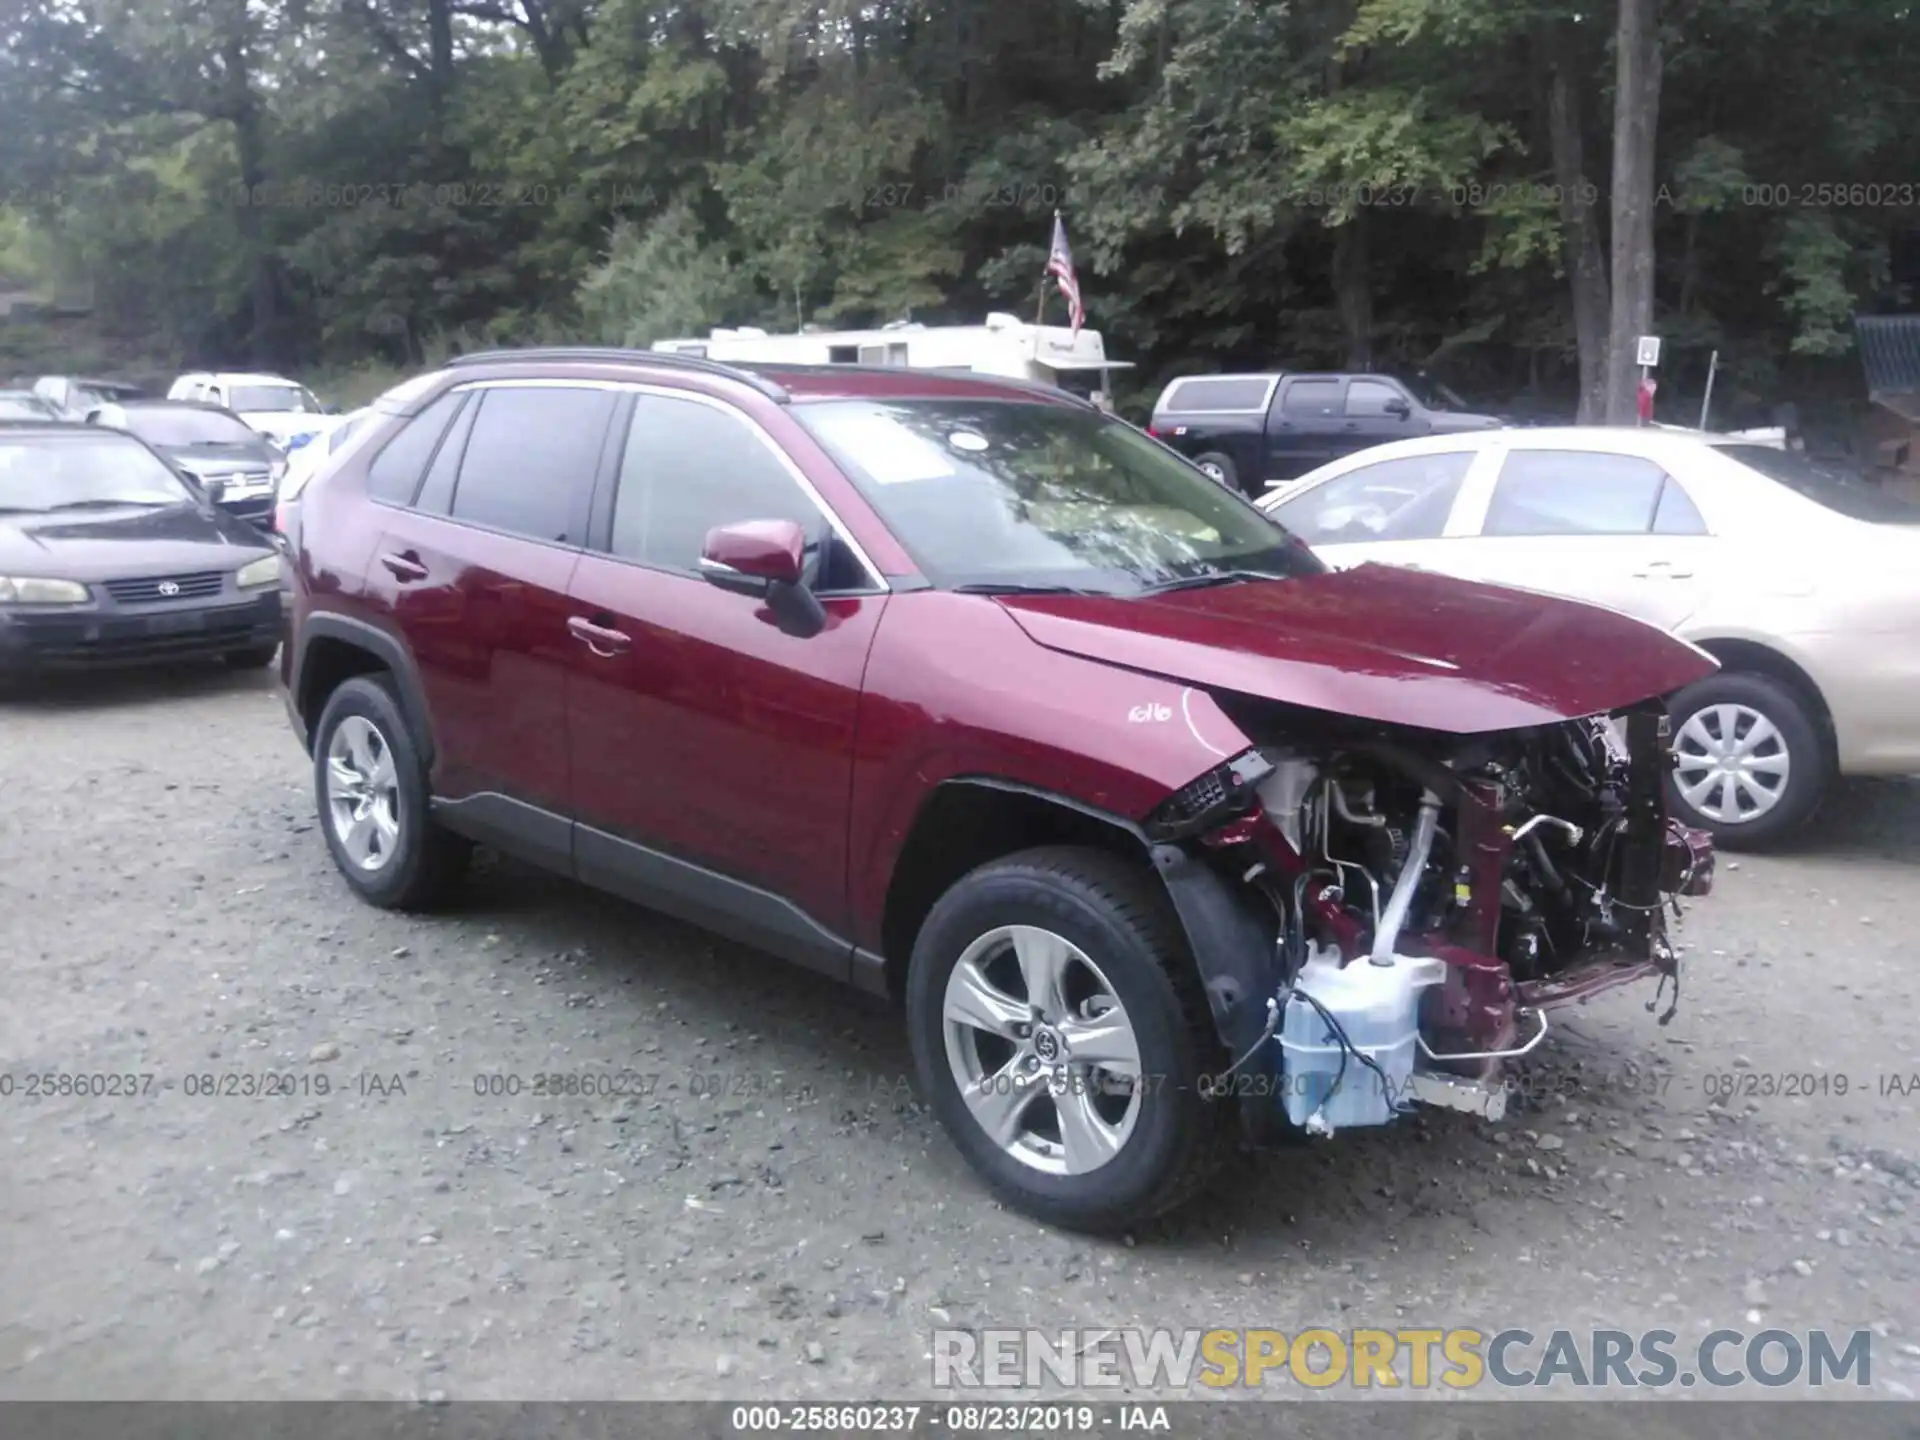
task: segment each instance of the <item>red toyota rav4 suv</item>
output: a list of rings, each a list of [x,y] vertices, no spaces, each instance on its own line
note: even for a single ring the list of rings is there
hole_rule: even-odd
[[[1061,1225],[1110,1229],[1169,1208],[1194,1192],[1233,1141],[1387,1121],[1415,1102],[1500,1114],[1500,1061],[1538,1041],[1549,1007],[1631,979],[1679,980],[1663,917],[1672,896],[1708,888],[1711,849],[1665,816],[1665,695],[1713,669],[1704,654],[1621,615],[1574,603],[1377,566],[1333,573],[1271,520],[1144,434],[1061,392],[1004,380],[849,367],[755,369],[638,351],[549,350],[473,354],[399,388],[309,486],[287,536],[294,592],[282,670],[289,712],[311,754],[326,843],[351,887],[375,905],[417,907],[445,899],[475,841],[547,866],[901,1002],[924,1092],[961,1151],[1011,1204]]]

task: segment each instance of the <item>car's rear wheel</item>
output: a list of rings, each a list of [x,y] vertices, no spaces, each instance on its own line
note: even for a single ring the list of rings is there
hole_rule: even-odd
[[[1047,847],[981,866],[960,881],[933,908],[914,947],[906,993],[910,1036],[922,1091],[961,1152],[1008,1205],[1044,1221],[1075,1229],[1112,1232],[1172,1209],[1201,1189],[1231,1148],[1225,1108],[1202,1096],[1202,1077],[1218,1052],[1207,1006],[1176,920],[1152,872],[1097,851]]]
[[[1240,486],[1237,468],[1231,458],[1218,452],[1208,452],[1195,457],[1193,463],[1217,482],[1230,489],[1239,490]]]
[[[316,797],[328,849],[344,878],[361,898],[382,908],[421,909],[444,903],[457,887],[471,853],[471,844],[432,822],[425,767],[395,695],[384,677],[358,676],[343,682],[328,699],[315,732],[314,754]]]
[[[1711,832],[1718,846],[1731,850],[1761,848],[1785,838],[1812,816],[1829,784],[1832,769],[1820,729],[1805,700],[1790,687],[1767,675],[1724,671],[1679,692],[1670,706],[1677,764],[1669,779],[1670,803],[1676,819]]]

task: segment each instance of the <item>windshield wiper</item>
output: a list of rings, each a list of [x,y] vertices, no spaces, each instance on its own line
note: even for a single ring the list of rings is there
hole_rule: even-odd
[[[1186,590],[1209,588],[1232,583],[1277,580],[1285,577],[1269,572],[1234,569],[1207,572],[1177,579],[1147,588],[1142,594],[1157,595]]]
[[[1013,582],[972,582],[951,587],[953,593],[979,595],[1102,595],[1106,592],[1059,584],[1032,584]]]

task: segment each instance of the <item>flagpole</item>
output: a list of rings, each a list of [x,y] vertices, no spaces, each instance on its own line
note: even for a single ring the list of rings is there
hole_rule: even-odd
[[[1036,327],[1044,325],[1044,312],[1049,285],[1053,278],[1050,274],[1043,274],[1036,313]],[[1055,215],[1056,226],[1053,234],[1057,236],[1061,218],[1060,212],[1056,208]],[[1050,236],[1050,258],[1053,236]]]

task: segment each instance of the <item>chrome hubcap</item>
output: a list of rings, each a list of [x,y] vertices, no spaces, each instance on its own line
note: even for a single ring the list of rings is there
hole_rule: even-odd
[[[1781,732],[1764,714],[1741,704],[1721,704],[1702,708],[1687,719],[1676,736],[1678,790],[1687,803],[1710,819],[1725,824],[1749,823],[1773,810],[1784,794],[1791,774],[1791,756]]]
[[[1052,1174],[1083,1174],[1104,1166],[1123,1149],[1138,1118],[1142,1086],[1138,1044],[1128,1016],[1107,978],[1083,951],[1055,933],[1034,926],[1002,926],[980,937],[962,954],[947,982],[943,1004],[945,1043],[952,1076],[972,1117],[998,1146],[1027,1166]]]
[[[325,784],[329,821],[338,842],[352,864],[364,872],[376,872],[386,865],[397,851],[400,831],[400,803],[393,755],[381,731],[368,720],[358,715],[346,717],[335,730],[328,747]]]
[[[1198,467],[1206,474],[1215,480],[1220,481],[1224,479],[1224,469],[1216,462],[1205,462]]]

